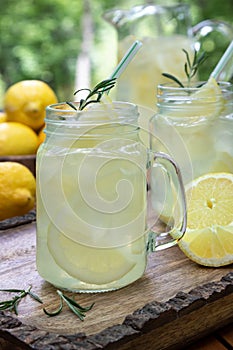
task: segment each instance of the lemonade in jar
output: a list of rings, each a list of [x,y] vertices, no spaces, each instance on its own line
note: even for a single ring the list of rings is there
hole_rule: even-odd
[[[37,161],[38,171],[37,175],[39,182],[40,190],[37,195],[38,235],[37,258],[38,270],[45,279],[58,286],[64,286],[70,290],[106,289],[113,288],[117,280],[119,285],[129,283],[144,272],[146,262],[144,233],[146,225],[145,218],[146,202],[145,181],[146,155],[140,152],[136,126],[123,126],[119,124],[111,125],[108,119],[104,120],[109,111],[97,110],[86,112],[80,112],[78,126],[76,118],[77,113],[69,109],[69,105],[59,106],[69,110],[62,114],[68,122],[59,121],[59,109],[56,113],[56,106],[47,111],[46,129],[47,141],[39,152]],[[129,107],[129,111],[133,116],[133,125],[137,113]],[[126,109],[124,117],[128,117]],[[109,118],[115,118],[113,113]]]
[[[194,73],[198,66],[197,62],[192,62],[189,58],[186,64],[187,80],[182,82],[178,81],[159,85],[157,96],[158,100],[157,105],[158,111],[151,120],[150,126],[152,135],[150,148],[169,153],[179,164],[185,185],[187,204],[187,228],[185,237],[178,244],[186,255],[194,261],[205,266],[222,266],[233,262],[233,211],[232,206],[233,198],[233,87],[231,83],[218,81],[211,75],[207,82],[191,82],[191,71],[195,66]],[[166,190],[162,183],[162,172],[156,176],[157,182],[153,187],[152,202],[155,209],[160,210],[166,194]],[[163,209],[162,215],[166,222],[173,215],[172,208],[169,202],[173,200],[172,195],[167,204]],[[159,193],[155,188],[159,188]]]
[[[188,87],[183,88],[173,84],[162,84],[158,86],[158,113],[151,119],[151,126],[153,135],[154,149],[166,151],[174,157],[180,165],[184,180],[186,184],[193,179],[204,174],[214,172],[233,172],[233,93],[232,84],[225,82],[218,83],[211,77],[208,82],[197,82],[193,83]]]
[[[37,268],[40,275],[55,286],[72,291],[93,292],[113,290],[125,286],[141,277],[146,268],[148,251],[147,247],[149,230],[147,220],[147,169],[149,164],[160,157],[172,163],[169,156],[151,153],[139,139],[138,110],[136,105],[123,102],[101,103],[90,104],[82,110],[78,110],[80,103],[62,103],[47,107],[46,120],[46,140],[40,147],[37,158]],[[173,228],[178,236],[174,239],[168,234],[171,246],[175,243],[185,232],[185,201],[183,197],[181,204],[183,211],[179,226]],[[179,188],[184,191],[182,180],[178,175]],[[174,164],[175,173],[179,172]],[[159,218],[154,217],[153,224]],[[156,237],[160,234],[154,233]]]
[[[218,267],[231,264],[233,260],[233,163],[233,85],[227,82],[217,82],[211,76],[208,82],[191,83],[188,87],[178,87],[174,84],[160,85],[158,89],[158,113],[151,119],[151,131],[153,135],[151,147],[156,150],[168,152],[179,164],[185,185],[187,204],[187,228],[184,238],[178,243],[180,248],[190,259],[199,264],[206,266]],[[156,176],[159,193],[152,193],[152,204],[155,210],[159,211],[166,195],[166,191],[161,180],[162,176],[161,172]],[[171,203],[174,197],[170,196],[162,210],[161,216],[167,222],[174,212]]]

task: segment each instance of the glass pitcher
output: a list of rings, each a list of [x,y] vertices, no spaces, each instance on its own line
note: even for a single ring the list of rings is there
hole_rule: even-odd
[[[181,80],[186,79],[184,68],[185,56],[182,50],[183,48],[191,55],[194,49],[201,50],[201,42],[204,37],[208,36],[210,32],[218,32],[226,41],[226,47],[233,38],[233,29],[230,24],[223,22],[211,20],[203,21],[193,27],[191,25],[190,7],[186,4],[180,4],[169,6],[151,4],[135,6],[128,10],[115,9],[107,11],[103,16],[106,21],[112,24],[117,31],[118,37],[118,60],[120,60],[124,54],[135,40],[139,40],[144,44],[122,75],[118,80],[117,95],[117,100],[128,101],[151,108],[155,108],[156,104],[156,86],[160,83],[165,83],[169,80],[162,76],[163,72],[169,73],[176,76]],[[226,75],[222,80],[227,80]]]

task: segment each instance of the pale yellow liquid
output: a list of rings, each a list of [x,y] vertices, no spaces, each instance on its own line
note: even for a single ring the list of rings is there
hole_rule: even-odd
[[[205,108],[202,108],[203,116],[192,117],[188,117],[188,114],[184,115],[180,115],[174,118],[170,119],[170,115],[157,115],[154,120],[156,131],[160,136],[160,139],[154,140],[155,143],[153,147],[160,151],[168,152],[178,163],[181,169],[183,179],[185,184],[202,175],[213,172],[229,172],[233,173],[233,121],[231,116],[221,116],[215,115],[205,116]]]
[[[137,143],[129,145],[129,151],[130,157],[123,159],[106,154],[90,156],[85,163],[85,157],[88,150],[84,148],[85,144],[77,143],[68,148],[65,139],[57,142],[56,146],[53,150],[45,148],[39,152],[37,163],[38,172],[37,177],[38,184],[44,191],[37,190],[37,266],[39,274],[46,280],[58,287],[74,291],[87,292],[104,291],[117,289],[129,284],[143,275],[146,265],[146,238],[145,234],[146,224],[146,183],[144,171],[138,165],[144,165],[144,161],[137,149]],[[103,160],[107,163],[99,169],[96,176],[96,169]],[[96,201],[95,191],[100,195]],[[128,196],[128,202],[124,201]],[[61,177],[59,174],[62,167]]]
[[[192,40],[183,35],[172,35],[157,38],[145,37],[139,40],[144,44],[122,74],[118,80],[117,87],[117,99],[120,100],[132,102],[137,104],[155,109],[156,105],[156,89],[158,84],[171,81],[161,75],[164,73],[168,73],[173,75],[182,80],[187,79],[184,70],[184,63],[186,59],[183,49],[187,50],[192,56]],[[134,36],[128,36],[119,42],[119,58],[120,60],[125,53],[136,39]]]
[[[187,127],[178,127],[177,129],[180,134],[189,153],[191,160],[194,179],[202,175],[213,172],[229,172],[233,173],[233,130],[232,120],[227,120],[227,118],[221,118],[223,119],[209,121],[207,120],[200,124]]]
[[[232,110],[226,110],[226,101],[224,101],[224,96],[220,96],[219,102],[206,104],[204,98],[204,103],[202,106],[200,100],[193,105],[181,108],[174,108],[155,116],[153,123],[157,138],[152,139],[152,148],[161,151],[169,153],[177,162],[180,167],[185,186],[195,179],[201,176],[209,173],[222,172],[233,173],[233,127]],[[152,196],[153,207],[161,212],[167,222],[174,213],[174,196],[166,192],[162,172],[157,171],[154,177],[157,182],[153,187],[157,196]]]

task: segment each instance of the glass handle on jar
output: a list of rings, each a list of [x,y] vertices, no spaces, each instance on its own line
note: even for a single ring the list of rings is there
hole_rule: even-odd
[[[148,252],[152,252],[170,247],[174,245],[182,238],[185,233],[187,224],[187,211],[185,191],[180,169],[175,160],[165,153],[159,152],[152,152],[153,158],[149,169],[150,175],[148,186],[148,204],[149,230],[147,248]],[[165,231],[163,232],[158,232],[158,228],[156,225],[158,221],[157,219],[161,219],[161,215],[162,211],[157,204],[159,200],[158,195],[158,190],[160,190],[163,185],[157,178],[157,176],[153,176],[153,171],[158,165],[160,170],[166,175],[163,178],[167,194],[164,198],[163,204],[166,205],[166,200],[174,196],[169,196],[175,188],[175,190],[179,204],[180,213],[177,226],[175,223],[175,219],[173,216],[173,225],[171,225],[171,217],[167,216],[167,220],[163,219]],[[173,202],[171,207],[175,208],[175,201],[173,197],[174,204]],[[156,189],[155,183],[157,183],[157,187]],[[169,191],[167,191],[167,187],[169,187]]]

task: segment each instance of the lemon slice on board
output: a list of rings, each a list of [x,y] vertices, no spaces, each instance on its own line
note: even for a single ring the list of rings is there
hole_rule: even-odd
[[[182,251],[192,260],[204,266],[212,266],[217,267],[233,263],[233,174],[229,173],[210,173],[202,176],[196,179],[186,187],[186,193],[188,201],[187,225],[187,229],[185,234],[178,244]]]
[[[123,255],[119,248],[105,249],[96,248],[85,246],[73,241],[65,236],[53,226],[50,226],[47,241],[49,250],[57,264],[70,275],[82,282],[99,285],[109,283],[120,279],[130,271],[134,267],[136,263]]]

